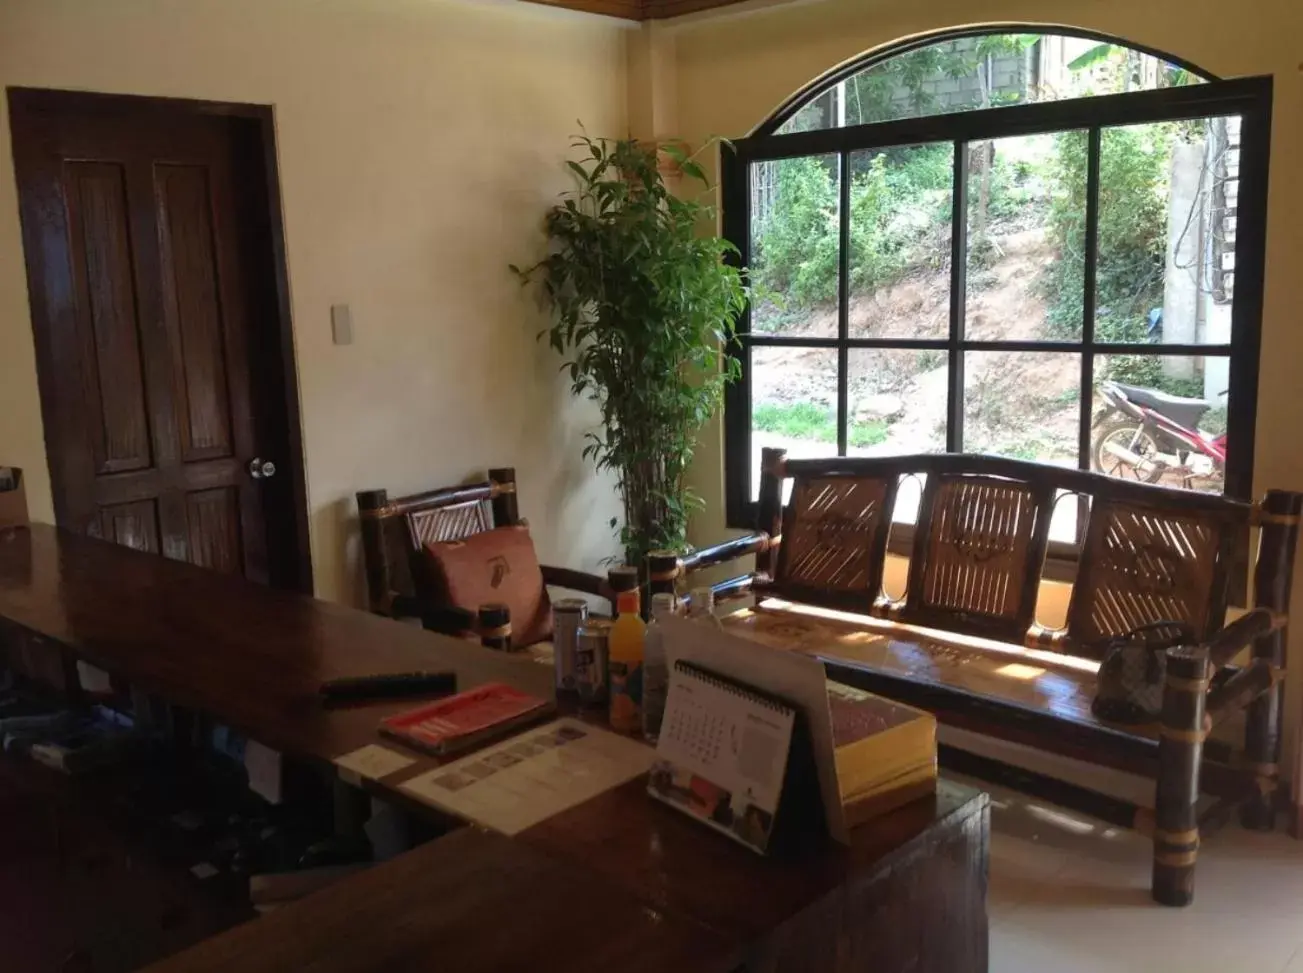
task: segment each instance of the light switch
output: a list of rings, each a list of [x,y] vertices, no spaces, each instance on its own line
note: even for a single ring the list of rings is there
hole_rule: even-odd
[[[331,319],[333,343],[340,346],[351,345],[353,341],[353,329],[350,305],[344,304],[336,304],[331,307]]]

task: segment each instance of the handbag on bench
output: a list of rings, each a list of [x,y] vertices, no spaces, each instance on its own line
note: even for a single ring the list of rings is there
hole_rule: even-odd
[[[1105,655],[1098,672],[1096,694],[1092,702],[1092,712],[1098,718],[1119,724],[1134,725],[1156,722],[1161,717],[1166,670],[1166,649],[1194,641],[1194,633],[1186,623],[1164,620],[1138,627],[1104,642]]]

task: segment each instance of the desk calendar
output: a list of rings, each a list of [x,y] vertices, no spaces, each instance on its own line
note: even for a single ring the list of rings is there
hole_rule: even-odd
[[[792,705],[679,659],[671,670],[667,707],[657,749],[657,761],[649,778],[649,794],[696,817],[717,830],[762,853],[769,847],[784,785],[797,714]]]

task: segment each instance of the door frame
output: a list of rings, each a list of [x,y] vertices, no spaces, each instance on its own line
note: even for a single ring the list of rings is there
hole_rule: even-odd
[[[217,115],[247,119],[254,124],[262,162],[270,237],[271,273],[275,291],[274,311],[279,363],[278,375],[285,408],[287,451],[282,468],[289,477],[294,517],[287,524],[267,517],[268,545],[281,545],[292,555],[287,576],[277,580],[276,587],[311,595],[314,590],[308,514],[308,501],[300,399],[290,299],[283,212],[273,106],[256,104],[11,86],[6,89],[13,138],[16,143],[20,132],[15,120],[25,116],[71,111],[103,117],[155,115]],[[36,326],[36,306],[42,299],[28,280],[28,296],[33,328],[48,464],[52,449],[49,417],[53,412],[54,391],[48,378],[56,364],[50,336]],[[41,246],[32,220],[21,220],[24,254],[35,252]],[[66,508],[62,490],[52,475],[52,491],[56,520],[63,519]],[[22,211],[22,188],[18,185],[19,200]]]

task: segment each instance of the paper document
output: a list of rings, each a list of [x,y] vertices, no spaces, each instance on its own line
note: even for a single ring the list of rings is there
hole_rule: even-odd
[[[353,786],[360,786],[362,779],[378,780],[402,770],[414,763],[414,759],[392,749],[375,744],[365,746],[335,759],[334,762],[338,769],[340,778]]]
[[[253,740],[247,740],[245,744],[244,761],[250,789],[270,803],[279,805],[282,801],[282,759],[280,753]]]
[[[656,756],[650,746],[570,718],[539,727],[402,783],[398,789],[432,806],[511,836],[645,773]]]

